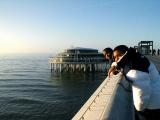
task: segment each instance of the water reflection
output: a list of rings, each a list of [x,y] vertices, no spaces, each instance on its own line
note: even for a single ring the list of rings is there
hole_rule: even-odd
[[[87,100],[89,98],[102,82],[105,79],[106,75],[105,73],[60,73],[53,73],[55,74],[51,74],[50,81],[53,86],[58,86],[58,95],[59,95],[57,99],[60,101],[61,101],[61,105],[65,108],[63,109],[68,111],[67,116],[69,113],[69,119],[71,119],[80,108]]]

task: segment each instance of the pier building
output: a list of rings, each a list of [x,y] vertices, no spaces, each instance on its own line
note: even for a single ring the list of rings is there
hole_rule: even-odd
[[[153,41],[140,41],[138,44],[138,51],[142,54],[146,55],[153,54]]]
[[[75,47],[77,48],[72,48],[64,50],[64,52],[58,54],[54,57],[50,58],[49,61],[51,67],[51,71],[55,72],[72,71],[70,72],[80,71],[84,72],[99,71],[105,71],[107,63],[102,53],[98,52],[98,50],[96,49],[87,48]]]

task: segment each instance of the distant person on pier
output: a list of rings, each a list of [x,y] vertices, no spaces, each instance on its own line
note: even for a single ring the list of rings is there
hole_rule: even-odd
[[[160,49],[157,50],[157,55],[160,55]]]
[[[156,54],[156,50],[154,49],[153,48],[152,55],[155,55]]]
[[[132,48],[127,49],[129,48],[128,47],[124,45],[120,45],[116,47],[115,47],[113,52],[113,56],[117,64],[116,65],[111,67],[108,74],[110,78],[112,72],[116,71],[122,71],[122,72],[128,81],[131,81],[132,86],[133,100],[135,108],[135,119],[138,120],[159,120],[160,118],[160,78],[159,73],[154,64],[151,62],[144,56],[139,53],[135,52],[136,51]]]
[[[103,54],[105,58],[108,62],[107,69],[107,73],[109,69],[110,68],[113,61],[113,57],[111,56],[113,56],[113,52],[112,48],[107,47],[107,49],[106,47],[103,51]]]

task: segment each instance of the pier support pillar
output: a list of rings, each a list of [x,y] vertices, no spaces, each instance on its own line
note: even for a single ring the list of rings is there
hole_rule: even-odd
[[[97,71],[97,64],[94,64],[95,71]]]
[[[66,65],[66,70],[69,71],[69,64]]]
[[[51,73],[52,71],[52,62],[50,65]]]
[[[85,63],[84,66],[84,72],[86,72],[87,67]]]
[[[55,69],[54,67],[54,72],[57,72],[57,64],[54,65]]]
[[[62,64],[59,64],[59,70],[61,74],[62,71]]]
[[[92,64],[89,65],[90,71],[91,73],[92,70]]]

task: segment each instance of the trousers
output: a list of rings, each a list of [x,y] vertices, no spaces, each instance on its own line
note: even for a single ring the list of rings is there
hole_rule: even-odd
[[[143,111],[139,111],[135,110],[135,120],[160,120],[160,109],[146,109]]]

